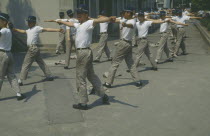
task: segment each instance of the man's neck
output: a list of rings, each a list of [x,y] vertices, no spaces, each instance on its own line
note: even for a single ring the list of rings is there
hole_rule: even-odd
[[[82,24],[90,19],[87,19],[81,22],[81,24]]]

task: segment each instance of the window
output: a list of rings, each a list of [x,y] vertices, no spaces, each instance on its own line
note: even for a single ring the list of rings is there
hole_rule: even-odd
[[[61,11],[65,11],[69,9],[70,5],[72,4],[71,0],[59,0],[60,9]]]
[[[89,0],[77,0],[77,7],[79,7],[79,5],[83,4],[88,6],[89,8]]]

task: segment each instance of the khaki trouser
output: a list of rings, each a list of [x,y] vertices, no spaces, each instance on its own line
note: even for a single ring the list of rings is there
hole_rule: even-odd
[[[11,86],[14,92],[15,91],[16,93],[20,93],[20,87],[19,87],[17,79],[15,74],[14,73],[14,60],[12,54],[13,53],[8,52],[4,52],[0,51],[0,93],[1,91],[1,90],[3,82],[5,76],[7,76],[8,79]]]
[[[62,46],[63,49],[65,53],[66,50],[66,45],[65,38],[66,40],[65,35],[65,34],[60,32],[59,35],[59,41],[57,45],[56,50],[60,51]]]
[[[157,66],[157,65],[154,60],[151,53],[149,48],[148,41],[147,39],[138,39],[137,44],[138,42],[138,51],[136,57],[135,63],[136,67],[139,65],[140,60],[144,53],[145,53],[145,54],[149,60],[152,66],[152,67],[156,68]]]
[[[156,60],[160,60],[162,56],[163,50],[166,54],[167,58],[169,58],[169,55],[170,51],[167,44],[168,37],[168,33],[166,31],[165,33],[161,33],[161,37],[159,43],[159,50],[158,48],[157,53]]]
[[[40,49],[35,45],[31,45],[28,50],[25,57],[22,68],[20,76],[21,81],[22,80],[26,80],[27,78],[28,73],[30,68],[31,67],[33,62],[36,61],[39,66],[44,73],[46,77],[50,77],[51,75],[51,73],[48,67],[43,60],[40,53]]]
[[[186,53],[186,48],[184,40],[185,32],[186,32],[184,28],[178,28],[177,40],[175,50],[174,49],[174,54],[178,55],[179,49],[180,47],[182,49],[183,53]]]
[[[66,55],[65,66],[68,67],[69,67],[70,63],[70,58],[72,51],[72,47],[75,47],[75,35],[70,37],[70,41],[67,41],[66,48]]]
[[[77,89],[79,97],[79,103],[85,104],[89,101],[88,100],[87,88],[86,77],[92,85],[97,94],[98,95],[102,97],[104,96],[104,89],[100,80],[98,76],[95,74],[92,62],[93,62],[93,57],[92,50],[90,49],[85,49],[81,50],[77,50],[76,55],[77,53],[76,66],[76,77]]]
[[[110,51],[107,45],[108,35],[107,33],[104,33],[100,35],[100,39],[99,43],[98,52],[96,56],[96,60],[100,60],[101,57],[103,52],[105,52],[106,55],[109,59],[110,57]]]
[[[111,69],[110,67],[109,71],[108,76],[106,80],[106,83],[111,84],[113,84],[115,75],[119,66],[121,62],[125,59],[126,65],[127,63],[128,68],[130,71],[130,73],[134,81],[136,82],[140,81],[139,75],[137,71],[136,66],[134,64],[132,49],[132,47],[131,42],[128,42],[121,40],[119,44],[116,47],[115,56],[113,57]]]
[[[175,40],[177,39],[177,34],[178,30],[177,29],[176,24],[172,24],[171,27],[172,36],[176,39]]]

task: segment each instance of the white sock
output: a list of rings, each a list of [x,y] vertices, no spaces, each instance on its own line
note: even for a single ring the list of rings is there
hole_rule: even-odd
[[[21,94],[19,93],[17,93],[17,96],[21,96]]]
[[[18,83],[22,83],[21,79],[18,79]]]

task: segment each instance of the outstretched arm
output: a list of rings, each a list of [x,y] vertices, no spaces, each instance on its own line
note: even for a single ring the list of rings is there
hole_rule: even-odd
[[[93,26],[95,26],[99,23],[109,22],[116,19],[116,17],[99,17],[101,18],[93,19],[94,23],[93,21]]]
[[[22,33],[26,33],[26,30],[19,29],[13,28],[12,30],[16,32]]]
[[[63,29],[59,29],[47,28],[43,28],[42,32],[62,32],[63,34],[64,30]]]
[[[190,17],[190,19],[202,19],[202,17]]]
[[[70,22],[66,22],[59,20],[58,21],[54,20],[47,20],[43,22],[53,22],[61,24],[63,24],[70,27],[74,27],[74,23]]]
[[[170,18],[169,22],[172,23],[179,25],[188,26],[188,24],[186,24],[174,21],[171,19]]]
[[[123,27],[134,28],[133,24],[126,24],[124,21],[122,24]]]
[[[158,20],[154,20],[153,19],[152,24],[158,24],[165,23],[167,21]]]

